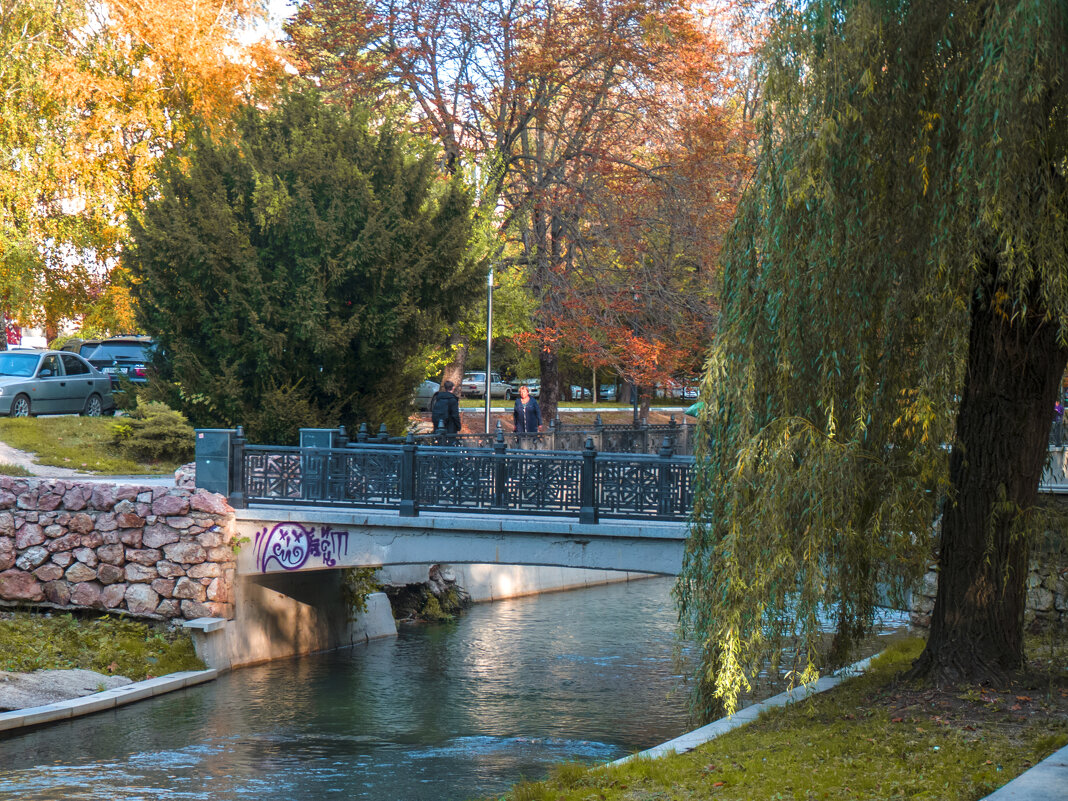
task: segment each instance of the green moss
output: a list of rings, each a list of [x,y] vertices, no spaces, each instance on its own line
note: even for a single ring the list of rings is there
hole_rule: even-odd
[[[370,593],[378,591],[381,587],[376,578],[378,568],[347,568],[342,571],[342,591],[343,601],[349,611],[349,618],[351,622],[357,615],[367,611],[366,598]]]
[[[203,662],[196,657],[191,638],[187,633],[163,625],[107,616],[89,619],[70,615],[42,615],[18,612],[0,615],[0,670],[22,672],[44,669],[86,669],[108,674],[122,675],[135,680],[181,671],[205,669]]]
[[[436,596],[432,594],[428,594],[425,602],[418,615],[427,621],[434,622],[450,621],[454,616],[442,609],[441,604]]]

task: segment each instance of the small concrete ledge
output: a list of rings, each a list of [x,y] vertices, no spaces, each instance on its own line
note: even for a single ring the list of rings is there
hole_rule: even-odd
[[[47,705],[17,710],[0,714],[0,732],[9,731],[64,720],[114,708],[145,699],[213,680],[218,676],[218,671],[210,669],[201,671],[185,671],[143,681],[85,696]]]
[[[227,623],[227,619],[214,617],[203,617],[185,621],[181,624],[185,628],[197,630],[206,633],[222,630]]]
[[[983,801],[1064,801],[1068,796],[1068,745],[1050,756],[986,797]]]

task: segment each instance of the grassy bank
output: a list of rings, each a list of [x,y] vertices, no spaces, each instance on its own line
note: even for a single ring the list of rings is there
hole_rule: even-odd
[[[164,624],[149,623],[108,616],[81,617],[70,614],[40,614],[21,612],[0,612],[0,671],[29,672],[42,669],[67,669],[78,668],[140,680],[179,671],[204,669],[204,663],[196,657],[190,636],[183,631],[169,628]]]
[[[0,440],[17,449],[33,453],[38,464],[70,468],[74,470],[112,475],[164,474],[171,473],[180,465],[175,462],[159,462],[147,463],[135,461],[121,455],[112,448],[112,428],[117,419],[104,417],[96,418],[69,416],[39,418],[0,418]]]
[[[1048,652],[1032,661],[1029,677],[1002,688],[934,688],[903,682],[898,677],[917,655],[923,643],[912,641],[896,646],[874,662],[866,674],[799,703],[768,712],[757,721],[718,738],[689,753],[656,760],[636,760],[617,767],[588,767],[572,763],[556,766],[546,782],[522,782],[501,798],[510,801],[654,801],[826,799],[835,800],[941,799],[959,801],[982,798],[1068,742],[1068,678],[1064,666],[1064,652]]]

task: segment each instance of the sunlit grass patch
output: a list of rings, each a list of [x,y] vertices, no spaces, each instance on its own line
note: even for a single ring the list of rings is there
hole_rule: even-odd
[[[22,612],[0,613],[0,671],[27,672],[44,669],[85,669],[107,674],[121,675],[136,680],[182,671],[204,669],[204,663],[196,656],[189,633],[158,624],[111,616],[79,617],[69,614],[38,614]]]
[[[27,470],[22,466],[8,463],[0,463],[0,475],[4,475],[24,477],[32,476],[31,472]]]
[[[163,474],[172,472],[180,465],[176,462],[141,463],[122,456],[111,447],[112,427],[117,419],[104,417],[95,418],[70,416],[39,418],[12,418],[0,419],[0,439],[13,447],[33,453],[38,464],[70,468],[82,472],[94,472],[113,475],[152,474]]]

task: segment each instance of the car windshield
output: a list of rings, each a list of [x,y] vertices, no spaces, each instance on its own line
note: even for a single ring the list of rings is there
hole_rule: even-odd
[[[86,357],[91,360],[109,360],[146,362],[148,355],[146,347],[133,343],[111,343],[102,344]]]
[[[40,357],[34,353],[0,353],[0,375],[27,377],[33,376]]]
[[[485,373],[470,373],[466,375],[465,380],[470,381],[485,381]]]

